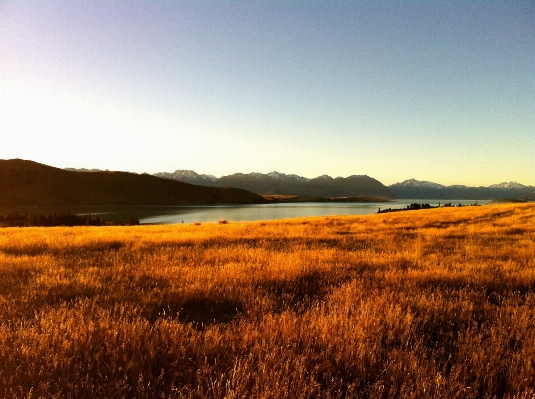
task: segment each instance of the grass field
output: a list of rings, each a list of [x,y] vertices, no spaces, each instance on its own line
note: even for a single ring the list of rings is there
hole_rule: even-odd
[[[162,226],[45,228],[0,228],[0,398],[335,398],[535,398],[535,204],[516,204],[426,210],[354,217],[330,217],[267,222]]]

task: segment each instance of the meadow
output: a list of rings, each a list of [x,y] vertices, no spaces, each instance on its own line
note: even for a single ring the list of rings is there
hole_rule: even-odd
[[[37,227],[0,229],[0,398],[503,398],[535,398],[535,203],[473,207],[433,209],[364,216],[324,217],[263,222],[160,226],[104,227]]]

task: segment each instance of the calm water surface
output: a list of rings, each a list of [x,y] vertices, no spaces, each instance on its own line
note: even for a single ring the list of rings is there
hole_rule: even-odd
[[[8,213],[16,210],[21,213],[47,214],[54,212],[83,214],[90,214],[105,220],[121,223],[128,222],[131,217],[139,219],[141,223],[149,223],[170,224],[204,222],[216,222],[222,219],[229,221],[250,221],[336,215],[363,215],[376,213],[380,209],[390,208],[395,209],[403,208],[412,203],[429,204],[433,206],[446,203],[467,205],[476,203],[476,200],[438,200],[406,199],[393,202],[361,203],[288,203],[253,205],[188,206],[114,206],[40,207],[20,207],[0,208],[0,214]],[[491,202],[487,200],[478,200],[478,204],[483,205]]]
[[[411,203],[427,203],[433,206],[446,203],[467,205],[476,203],[476,200],[431,200],[406,199],[387,203],[382,202],[372,203],[311,203],[246,205],[197,206],[165,207],[151,209],[157,213],[139,219],[141,223],[152,223],[167,224],[205,222],[216,222],[222,219],[229,221],[248,221],[280,219],[317,216],[342,215],[363,215],[376,213],[380,209],[385,209],[389,208],[396,209],[404,208]],[[478,204],[483,205],[491,202],[478,200]]]

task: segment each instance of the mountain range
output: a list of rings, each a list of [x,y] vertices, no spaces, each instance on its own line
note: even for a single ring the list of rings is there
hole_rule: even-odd
[[[516,199],[535,200],[535,186],[528,186],[515,182],[504,182],[488,186],[472,187],[461,185],[453,185],[449,186],[427,181],[420,181],[413,179],[409,179],[389,186],[393,193],[399,198],[432,199]]]
[[[0,160],[0,206],[71,205],[204,205],[227,204],[257,204],[271,202],[266,199],[270,195],[297,196],[296,201],[317,200],[365,200],[361,197],[379,197],[389,199],[401,198],[412,199],[514,199],[535,200],[535,186],[526,186],[516,182],[506,182],[485,187],[469,187],[462,185],[445,186],[437,183],[410,179],[387,187],[377,180],[366,175],[354,175],[344,178],[324,175],[311,179],[296,175],[273,172],[267,174],[257,173],[238,173],[218,178],[212,175],[203,175],[187,170],[178,170],[172,173],[141,174],[90,169],[70,170],[61,169],[26,160]]]
[[[455,185],[447,186],[437,183],[412,179],[386,186],[377,180],[365,175],[355,175],[344,178],[340,177],[334,178],[324,175],[311,179],[293,174],[288,175],[280,172],[260,173],[238,173],[218,178],[212,175],[200,174],[190,170],[177,170],[173,173],[165,172],[155,173],[155,176],[177,180],[194,184],[200,184],[210,186],[228,186],[242,188],[262,195],[277,194],[296,195],[314,197],[350,197],[368,195],[386,198],[427,199],[535,199],[535,186],[526,186],[516,182],[505,182],[485,187],[471,187],[463,185]]]
[[[278,172],[272,172],[267,174],[257,173],[242,174],[238,173],[217,178],[212,175],[202,175],[190,170],[177,170],[169,174],[165,172],[155,174],[155,176],[196,184],[219,187],[232,187],[241,188],[262,195],[276,194],[281,195],[296,195],[302,197],[348,197],[371,196],[386,198],[394,198],[395,194],[387,187],[377,180],[366,175],[353,175],[345,178],[341,177],[332,178],[331,176],[324,175],[311,179],[293,174],[286,174]]]

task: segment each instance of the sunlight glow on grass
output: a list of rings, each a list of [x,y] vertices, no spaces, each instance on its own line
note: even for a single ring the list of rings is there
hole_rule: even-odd
[[[28,398],[47,397],[114,397],[215,398],[406,397],[490,397],[529,398],[535,393],[535,209],[533,203],[425,210],[381,215],[308,218],[268,222],[183,224],[170,226],[39,228],[3,228],[0,236],[0,397]]]

